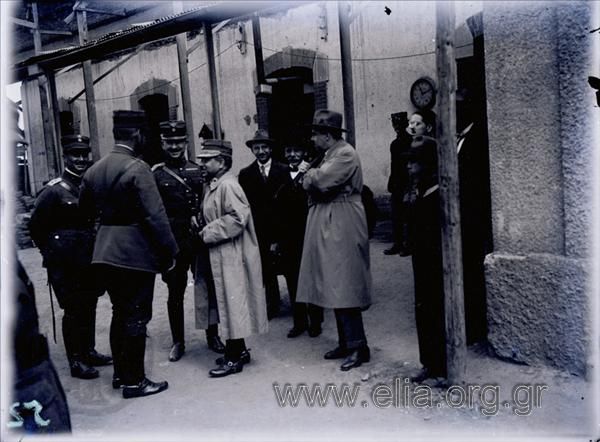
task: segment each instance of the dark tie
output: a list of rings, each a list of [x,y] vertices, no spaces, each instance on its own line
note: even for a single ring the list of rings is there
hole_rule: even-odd
[[[265,182],[267,180],[266,167],[265,165],[260,165],[260,169],[262,177]]]

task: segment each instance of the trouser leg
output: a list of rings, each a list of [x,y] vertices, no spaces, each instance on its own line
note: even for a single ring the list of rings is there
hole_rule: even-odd
[[[169,274],[167,279],[168,293],[168,299],[167,304],[169,320],[173,343],[184,343],[184,297],[187,284],[187,275],[190,264],[188,257],[184,256],[179,256],[177,262],[175,269]]]
[[[226,340],[225,359],[234,362],[239,362],[242,352],[246,350],[245,340],[242,338],[238,339],[230,339]]]
[[[113,306],[113,323],[111,327],[111,347],[114,341],[120,338],[120,342],[114,342],[115,347],[119,350],[119,355],[115,361],[115,374],[119,373],[122,380],[126,385],[136,385],[145,378],[144,365],[146,327],[152,316],[152,303],[155,275],[152,273],[128,270],[111,267],[108,274],[111,278],[108,290]],[[113,348],[113,358],[115,354],[115,348]]]
[[[346,348],[349,350],[354,350],[366,347],[367,341],[363,326],[362,313],[360,308],[343,308],[341,309],[334,309],[338,331],[340,346],[342,348]]]

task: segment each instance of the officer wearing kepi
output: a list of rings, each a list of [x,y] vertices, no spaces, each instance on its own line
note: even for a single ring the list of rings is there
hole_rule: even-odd
[[[113,359],[95,351],[95,323],[97,299],[104,293],[94,269],[91,264],[94,244],[94,230],[88,219],[79,208],[79,192],[83,175],[91,164],[89,138],[82,135],[69,135],[62,138],[63,155],[65,168],[62,176],[48,182],[37,198],[30,222],[29,227],[32,238],[41,251],[48,274],[49,282],[64,313],[62,321],[62,329],[65,348],[72,377],[84,379],[98,378],[99,372],[93,366],[109,365]]]
[[[180,250],[175,269],[163,278],[167,284],[169,293],[167,303],[169,320],[173,342],[169,357],[169,361],[178,361],[185,353],[184,330],[184,298],[188,277],[188,271],[197,258],[208,260],[208,252],[204,245],[196,243],[192,235],[192,228],[198,228],[197,219],[192,220],[200,210],[200,205],[205,177],[204,169],[197,164],[186,159],[185,152],[188,146],[186,125],[184,121],[172,120],[160,122],[160,132],[165,161],[154,166],[152,170],[168,216],[171,228]],[[225,347],[218,335],[218,326],[216,322],[212,324],[206,324],[206,337],[209,348],[218,353],[224,353]],[[208,304],[216,305],[216,300],[208,300]],[[214,291],[209,291],[209,295],[214,296]],[[203,251],[205,256],[198,256]],[[206,250],[199,250],[201,246]]]

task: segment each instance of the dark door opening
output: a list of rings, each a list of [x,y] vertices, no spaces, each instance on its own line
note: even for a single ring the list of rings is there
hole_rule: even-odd
[[[473,123],[463,142],[459,156],[460,175],[461,223],[463,239],[463,254],[465,309],[465,319],[468,344],[485,341],[487,337],[487,312],[485,279],[483,262],[485,255],[493,251],[492,234],[488,134],[486,99],[483,35],[474,38],[474,56],[457,60],[457,101],[456,106],[457,134]]]
[[[274,158],[279,161],[284,161],[283,154],[283,146],[288,143],[298,143],[304,145],[307,150],[309,156],[313,154],[312,149],[310,126],[314,112],[315,103],[312,76],[312,72],[309,68],[294,67],[276,71],[267,78],[272,85],[272,93],[270,101],[269,120],[269,133],[276,143],[273,154]]]
[[[169,112],[168,97],[163,94],[154,94],[145,96],[138,101],[141,109],[145,111],[148,119],[149,127],[146,140],[147,146],[144,152],[143,158],[150,166],[163,161],[163,152],[161,147],[161,143],[159,125],[160,122],[169,120]]]

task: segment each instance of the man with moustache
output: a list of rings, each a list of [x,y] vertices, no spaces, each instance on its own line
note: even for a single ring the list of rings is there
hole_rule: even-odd
[[[289,178],[278,190],[275,197],[277,207],[279,232],[278,237],[278,244],[284,273],[292,306],[293,326],[287,334],[287,338],[295,338],[307,331],[310,337],[318,337],[322,332],[323,308],[309,303],[297,302],[296,297],[308,210],[307,192],[302,188],[301,175],[298,168],[304,162],[305,148],[300,142],[284,144],[284,154],[289,166],[288,174]]]
[[[152,169],[171,227],[179,248],[176,268],[163,277],[168,287],[168,294],[167,308],[173,343],[168,359],[173,362],[178,360],[185,354],[184,327],[184,297],[187,285],[188,271],[195,263],[196,258],[208,260],[207,248],[196,243],[192,234],[192,221],[198,227],[196,216],[200,210],[205,174],[199,165],[188,160],[185,155],[188,143],[186,125],[184,121],[171,120],[160,123],[160,134],[164,158],[164,162],[154,165]],[[223,353],[225,348],[218,335],[218,326],[215,321],[212,325],[206,324],[206,337],[209,348],[218,353]],[[213,291],[207,292],[215,297]]]
[[[49,285],[54,291],[60,307],[63,309],[62,329],[64,344],[70,368],[71,376],[82,379],[98,378],[99,372],[93,366],[109,365],[113,359],[95,351],[95,328],[97,299],[104,293],[94,269],[91,265],[95,233],[84,213],[79,209],[79,192],[83,175],[91,164],[89,138],[80,134],[63,136],[62,144],[65,169],[61,177],[51,180],[41,192],[37,198],[29,225],[31,236],[42,253],[44,266],[48,269]]]

